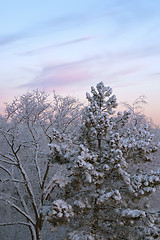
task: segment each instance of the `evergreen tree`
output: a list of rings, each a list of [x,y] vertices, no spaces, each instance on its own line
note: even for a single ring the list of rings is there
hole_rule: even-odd
[[[115,114],[115,110],[118,104],[115,95],[112,95],[112,89],[106,86],[101,82],[95,88],[91,87],[91,94],[87,93],[87,98],[90,104],[84,109],[83,116],[83,121],[80,130],[80,137],[73,139],[68,136],[61,137],[57,133],[57,136],[50,146],[52,150],[51,155],[54,162],[58,158],[59,163],[66,164],[68,168],[68,173],[65,179],[57,184],[57,193],[54,197],[52,204],[47,210],[43,209],[49,221],[56,227],[67,224],[68,228],[67,240],[85,240],[114,239],[118,240],[127,239],[158,239],[160,234],[159,223],[159,214],[158,210],[152,209],[148,206],[150,200],[149,196],[156,190],[156,186],[160,183],[160,170],[152,171],[144,167],[147,162],[151,160],[152,153],[159,149],[154,140],[154,136],[149,131],[146,124],[130,126],[129,122],[132,116],[132,111]]]

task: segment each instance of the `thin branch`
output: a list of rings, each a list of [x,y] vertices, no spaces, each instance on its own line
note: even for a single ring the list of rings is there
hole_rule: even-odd
[[[4,167],[5,166],[0,165],[0,168],[4,170],[6,172],[11,176],[11,174],[9,170]]]
[[[18,105],[18,107],[16,107],[13,111],[9,112],[9,104],[6,104],[6,109],[8,114],[7,119],[8,120],[11,116],[12,115],[22,106]],[[16,98],[15,102],[17,100]]]
[[[5,201],[9,204],[14,208],[21,214],[30,222],[35,226],[36,224],[35,223],[30,216],[19,207],[15,204],[9,200],[5,199],[4,200],[1,196],[1,199]]]
[[[46,129],[44,125],[43,126],[41,122],[40,121],[40,125],[44,133],[47,137],[48,139],[49,137],[49,143],[51,143],[53,139],[47,134],[48,129],[54,124],[52,122]]]
[[[26,183],[27,190],[31,198],[33,207],[35,214],[37,220],[38,218],[38,214],[39,216],[37,207],[33,192],[31,184],[29,180],[28,176],[23,168],[19,162],[19,168]]]
[[[38,210],[35,199],[34,194],[33,192],[31,183],[27,174],[25,170],[21,164],[20,159],[19,159],[17,154],[16,153],[13,148],[13,145],[11,148],[14,155],[17,161],[18,167],[22,175],[26,185],[26,187],[30,197],[31,197],[31,198],[33,209],[37,220],[39,216]]]
[[[57,182],[57,179],[53,179],[53,177],[51,180],[45,189],[44,189],[42,202],[42,204],[44,200],[46,200],[55,187],[55,185],[52,185]]]
[[[14,162],[14,159],[13,159],[8,156],[1,153],[0,152],[0,156],[1,156],[13,162]]]
[[[49,170],[50,166],[50,161],[48,161],[46,169],[42,182],[42,189],[44,189],[45,181],[46,181]]]
[[[25,182],[26,186],[28,192],[30,197],[31,197],[32,204],[36,219],[40,218],[39,217],[38,209],[36,203],[32,188],[32,186],[28,176],[25,170],[21,164],[20,160],[17,154],[17,153],[14,148],[14,140],[13,138],[12,143],[10,143],[7,137],[3,131],[2,133],[4,136],[7,142],[10,147],[15,158],[17,163],[17,166],[21,173]]]
[[[6,135],[11,135],[13,138],[13,135],[4,131],[1,131],[6,141],[10,147],[11,149],[13,145],[11,144]]]
[[[19,224],[29,226],[30,228],[30,224],[29,223],[21,222],[12,222],[10,223],[0,223],[0,226],[4,226],[13,225]]]
[[[22,145],[20,144],[15,152],[18,153]]]
[[[4,160],[0,159],[0,161],[8,164],[15,165],[17,166],[17,163],[15,162],[11,162]]]
[[[38,150],[39,148],[36,137],[35,137],[33,132],[31,128],[30,129],[30,125],[31,124],[27,123],[28,128],[31,134],[34,141],[35,146],[36,148],[36,152],[34,160],[36,168],[37,171],[40,184],[40,188],[42,184],[41,176],[41,172],[39,167],[37,157],[38,159]],[[36,132],[35,128],[32,129]]]
[[[38,164],[38,151],[39,147],[37,143],[36,146],[36,154],[34,159],[37,172],[38,172],[38,176],[40,184],[40,188],[42,186],[41,173],[40,168]]]
[[[29,210],[23,196],[20,191],[19,188],[19,184],[16,184],[15,182],[15,186],[17,190],[17,192],[21,200],[22,205],[26,213],[29,214]]]
[[[2,182],[5,182],[9,181],[17,183],[21,183],[25,184],[25,182],[21,180],[17,179],[7,179]]]

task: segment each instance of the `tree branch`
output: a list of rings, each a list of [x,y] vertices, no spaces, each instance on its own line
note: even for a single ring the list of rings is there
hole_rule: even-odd
[[[1,156],[13,162],[14,162],[14,160],[8,156],[1,153],[0,152],[0,156]]]
[[[47,177],[49,170],[50,166],[50,162],[48,161],[46,169],[42,182],[42,189],[44,189],[45,181]]]
[[[36,168],[37,171],[40,184],[40,188],[42,186],[41,173],[38,163],[38,149],[39,147],[37,143],[36,144],[36,154],[34,160]]]
[[[21,214],[30,222],[35,226],[36,224],[35,223],[30,216],[19,207],[15,204],[9,200],[7,199],[3,199],[1,196],[1,199],[5,201],[9,204],[14,208]]]
[[[17,163],[15,162],[11,162],[4,160],[0,159],[0,161],[5,163],[13,165],[17,165]]]
[[[4,170],[6,172],[11,176],[11,174],[9,170],[4,167],[5,166],[0,165],[0,168]]]
[[[26,187],[30,197],[31,197],[32,204],[33,208],[36,218],[37,220],[39,216],[39,215],[36,203],[33,192],[31,183],[30,182],[29,178],[26,172],[21,164],[20,160],[19,160],[18,156],[14,150],[12,146],[11,148],[13,153],[17,161],[18,167],[22,175],[26,185]]]
[[[30,228],[30,224],[29,223],[21,222],[12,222],[10,223],[0,223],[0,226],[4,226],[13,225],[19,224],[29,226]]]

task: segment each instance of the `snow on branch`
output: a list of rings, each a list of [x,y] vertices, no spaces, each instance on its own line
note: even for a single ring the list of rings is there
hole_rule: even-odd
[[[17,225],[17,224],[29,226],[30,228],[30,224],[25,222],[12,222],[10,223],[0,223],[0,226],[4,226],[13,225]]]
[[[6,168],[4,166],[0,165],[0,168],[4,170],[4,171],[8,173],[8,175],[10,175],[11,177],[11,175],[10,171]]]
[[[2,197],[0,198],[9,204],[14,208],[21,214],[30,222],[34,225],[35,225],[35,223],[30,216],[19,207],[15,204],[9,200],[7,199],[3,199]]]

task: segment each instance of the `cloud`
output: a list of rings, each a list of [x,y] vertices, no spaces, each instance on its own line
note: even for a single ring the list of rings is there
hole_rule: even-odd
[[[74,14],[72,13],[56,17],[50,19],[39,23],[24,29],[21,31],[6,35],[7,36],[0,36],[0,46],[7,45],[25,38],[37,37],[42,35],[47,34],[47,35],[54,31],[55,32],[64,31],[72,29],[76,29],[82,26],[82,27],[89,23],[92,24],[99,19],[109,17],[107,16],[112,16],[112,12],[108,12],[107,10],[107,14],[104,9],[103,13],[102,13],[96,10],[97,11],[92,12],[88,10],[88,11],[81,13]],[[70,43],[69,43],[67,44],[72,44]],[[58,43],[57,46],[58,48]]]
[[[114,83],[119,82],[123,77],[134,74],[142,68],[142,66],[136,65],[138,66],[129,67],[124,69],[124,66],[121,70],[118,66],[118,69],[114,68],[111,68],[109,74],[106,69],[106,65],[107,59],[103,58],[104,56],[100,55],[96,55],[89,58],[82,59],[77,61],[57,64],[53,64],[45,66],[37,75],[33,80],[28,83],[19,86],[19,88],[45,88],[43,89],[65,86],[63,87],[74,85],[79,83],[88,81],[92,80],[96,78],[100,78],[108,81]],[[103,61],[103,65],[100,63]],[[97,69],[97,65],[99,66]]]
[[[110,60],[115,62],[120,61],[122,62],[123,61],[135,59],[146,58],[159,55],[160,53],[160,45],[155,45],[151,46],[144,46],[134,47],[130,49],[125,49],[121,51],[113,52],[115,51],[106,51],[105,54],[106,58],[110,58]]]
[[[69,86],[82,82],[90,80],[94,75],[94,71],[91,70],[91,68],[88,68],[88,64],[90,64],[96,57],[95,55],[94,57],[88,58],[73,62],[54,65],[50,65],[43,68],[42,70],[33,80],[26,84],[20,85],[19,88],[43,88],[43,89],[59,87],[65,86],[65,87],[69,85]]]
[[[117,80],[115,79],[120,78],[128,75],[132,75],[138,71],[142,69],[142,66],[136,65],[138,66],[134,66],[130,68],[126,68],[119,71],[116,71],[108,75],[108,79],[113,79]]]
[[[122,88],[129,87],[137,86],[137,81],[136,83],[134,82],[127,82],[129,83],[125,82],[123,83],[118,83],[114,85],[114,88],[118,88],[118,89]]]
[[[91,77],[88,71],[78,70],[74,69],[70,70],[71,69],[66,69],[66,70],[55,72],[57,73],[53,73],[47,76],[39,76],[36,78],[31,82],[25,85],[22,85],[21,88],[23,87],[28,88],[42,88],[44,89],[62,87],[67,87],[69,84],[70,86],[83,81],[87,81]]]
[[[89,15],[87,14],[66,14],[66,15],[58,17],[53,18],[45,22],[43,25],[46,29],[46,27],[55,30],[64,30],[77,27],[86,22],[90,19]]]
[[[135,58],[148,57],[158,55],[160,54],[160,46],[158,45],[153,45],[155,46],[150,46],[142,47],[138,49],[133,49],[127,52],[126,51],[126,56]]]
[[[160,76],[160,72],[157,72],[150,75],[154,76],[158,76],[159,77]]]
[[[21,31],[6,35],[2,36],[0,36],[0,47],[6,45],[8,45],[21,40],[28,38],[40,37],[45,35],[49,35],[54,32],[54,33],[77,28],[84,25],[85,24],[91,20],[95,18],[94,17],[89,15],[90,14],[69,14],[67,15],[61,16],[53,18],[37,24],[32,24],[34,25],[27,28],[26,28]],[[36,53],[38,53],[38,51],[42,51],[48,49],[52,47],[59,47],[84,41],[88,40],[92,37],[85,37],[83,38],[75,39],[75,40],[53,45],[45,48],[36,49],[32,51],[29,51],[23,54],[28,54],[28,55]]]
[[[46,75],[41,74],[34,79],[30,82],[26,84],[20,86],[20,88],[42,88],[44,89],[61,87],[65,87],[69,85],[73,85],[80,82],[89,80],[91,78],[91,74],[88,71],[74,68],[75,69],[64,69],[61,71],[59,71],[53,72],[45,76]]]
[[[54,44],[49,46],[36,49],[29,51],[27,51],[19,55],[31,55],[43,53],[44,51],[49,50],[53,48],[66,46],[69,45],[76,44],[82,42],[87,41],[93,38],[89,36],[87,37],[79,38],[69,41],[62,42],[57,44]]]
[[[88,16],[82,15],[78,15],[74,14],[76,15],[67,15],[53,18],[42,23],[36,24],[22,31],[17,32],[10,34],[2,36],[0,36],[0,46],[2,46],[10,44],[14,42],[16,42],[25,38],[39,36],[46,34],[50,34],[51,30],[58,31],[60,31],[72,28],[72,27],[76,27],[88,20]]]
[[[160,72],[156,72],[154,73],[148,74],[149,80],[150,78],[151,76],[152,78],[152,80],[159,81],[160,76]]]
[[[3,36],[1,36],[0,39],[0,46],[2,46],[7,45],[20,40],[26,37],[27,35],[27,34],[23,32],[19,32],[17,33],[10,34]]]
[[[88,66],[89,65],[85,65],[93,62],[96,60],[101,59],[102,56],[100,55],[95,55],[93,56],[79,60],[76,61],[63,63],[51,65],[46,66],[43,70],[44,74],[60,69],[60,70],[64,69],[77,67],[77,68],[79,67],[80,69],[83,65],[86,69]]]

